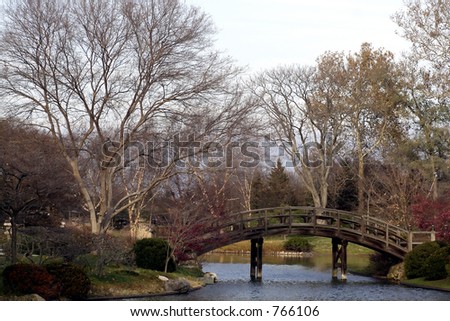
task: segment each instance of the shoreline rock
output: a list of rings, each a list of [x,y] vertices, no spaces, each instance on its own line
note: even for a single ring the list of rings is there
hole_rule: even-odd
[[[205,272],[203,277],[201,279],[205,284],[206,285],[210,285],[214,284],[218,282],[218,278],[216,273],[210,272]]]
[[[188,293],[192,288],[190,282],[183,278],[180,278],[176,279],[172,279],[165,282],[164,287],[166,292],[175,293]]]
[[[404,279],[405,279],[405,273],[404,262],[400,263],[391,267],[386,277],[387,277],[387,279],[391,281],[400,282]]]

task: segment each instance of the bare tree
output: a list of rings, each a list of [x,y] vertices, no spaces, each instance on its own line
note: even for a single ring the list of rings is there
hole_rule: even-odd
[[[257,168],[251,168],[243,170],[237,171],[235,181],[234,179],[233,184],[240,194],[239,203],[241,209],[245,211],[249,211],[253,209],[252,206],[253,184],[252,184],[258,170]]]
[[[279,143],[281,144],[302,182],[311,194],[315,206],[326,208],[328,199],[328,179],[333,163],[333,156],[336,156],[342,145],[346,118],[343,98],[340,91],[346,79],[342,77],[344,69],[343,55],[335,53],[328,53],[319,58],[316,68],[304,67],[291,67],[279,68],[263,73],[252,82],[253,93],[258,97],[261,108],[266,112],[273,130]]]
[[[230,123],[240,112],[237,106],[223,111],[218,101],[229,101],[230,92],[227,81],[237,76],[237,70],[212,47],[212,36],[214,29],[208,16],[195,7],[188,6],[177,0],[129,1],[87,0],[65,1],[23,1],[12,2],[6,11],[4,27],[1,31],[0,88],[3,98],[16,114],[28,117],[31,122],[48,130],[67,161],[78,184],[89,214],[93,234],[105,232],[112,218],[119,213],[141,203],[155,187],[173,174],[175,161],[172,160],[160,168],[158,174],[131,192],[116,191],[115,185],[124,166],[121,161],[124,153],[145,126],[154,126],[154,131],[160,132],[169,124],[204,115],[204,110],[215,106],[215,115],[197,123],[197,132],[211,132],[218,123]],[[83,162],[92,165],[83,172]]]

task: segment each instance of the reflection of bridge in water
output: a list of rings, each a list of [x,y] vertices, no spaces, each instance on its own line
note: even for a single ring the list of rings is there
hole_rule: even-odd
[[[251,240],[251,269],[250,273],[252,280],[262,280],[262,262],[263,238],[272,235],[308,235],[332,238],[332,278],[337,278],[340,267],[342,280],[347,278],[347,243],[351,242],[402,259],[415,245],[435,239],[434,231],[429,232],[419,231],[410,231],[403,229],[379,219],[344,211],[311,207],[279,207],[277,208],[268,208],[242,212],[230,215],[223,221],[218,223],[216,227],[202,237],[205,245],[196,253],[200,255],[224,246],[245,240]]]

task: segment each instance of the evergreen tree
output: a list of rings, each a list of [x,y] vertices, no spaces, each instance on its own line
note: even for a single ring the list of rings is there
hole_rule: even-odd
[[[255,175],[252,181],[251,194],[251,205],[252,209],[264,208],[265,206],[265,196],[267,188],[266,187],[266,181],[262,175],[262,173],[258,171]]]
[[[268,189],[266,197],[267,207],[274,207],[286,205],[293,205],[295,199],[295,195],[294,191],[290,182],[289,176],[286,174],[285,169],[280,160],[278,159],[276,167],[272,169],[267,182]]]
[[[255,177],[252,183],[252,208],[257,209],[257,208],[276,207],[286,205],[296,205],[296,199],[294,190],[290,182],[289,177],[285,171],[285,169],[280,160],[278,160],[276,166],[271,171],[268,177],[264,178],[259,172]]]

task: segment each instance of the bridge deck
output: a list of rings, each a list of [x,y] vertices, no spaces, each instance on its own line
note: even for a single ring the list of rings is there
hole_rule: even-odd
[[[279,234],[290,234],[313,235],[334,238],[338,238],[358,244],[375,250],[393,255],[402,259],[414,246],[425,241],[434,240],[434,231],[426,232],[422,231],[416,232],[406,230],[373,217],[359,215],[355,213],[331,209],[308,207],[276,207],[242,212],[230,215],[225,221],[216,223],[212,231],[204,236],[205,243],[203,249],[197,254],[202,254],[228,244],[244,240]]]

